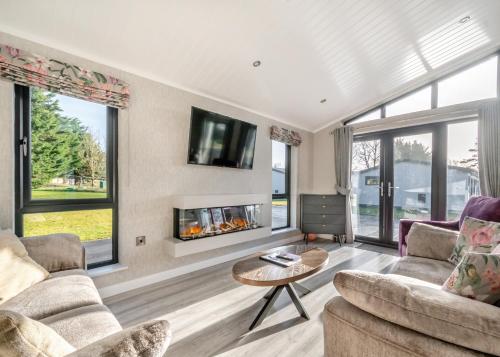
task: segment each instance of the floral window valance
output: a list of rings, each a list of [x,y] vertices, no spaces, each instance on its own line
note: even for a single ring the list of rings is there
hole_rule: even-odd
[[[271,129],[271,139],[274,140],[293,146],[298,146],[302,143],[302,139],[299,133],[295,131],[282,128],[281,128],[277,126],[272,126]]]
[[[119,79],[54,59],[44,57],[9,46],[0,44],[0,76],[14,82],[22,85],[39,87],[54,92],[96,102],[122,109],[128,107],[129,97],[128,85]]]

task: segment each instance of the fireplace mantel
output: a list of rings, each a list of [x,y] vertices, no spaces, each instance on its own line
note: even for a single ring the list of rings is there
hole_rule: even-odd
[[[235,206],[255,204],[268,204],[271,195],[265,194],[216,194],[214,195],[177,195],[172,197],[172,204],[173,208],[186,209],[205,208],[214,207]]]

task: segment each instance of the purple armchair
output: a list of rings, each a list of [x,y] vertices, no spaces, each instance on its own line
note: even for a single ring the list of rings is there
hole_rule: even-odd
[[[500,198],[494,198],[482,196],[477,196],[469,199],[458,221],[419,221],[404,219],[400,221],[399,232],[399,252],[400,256],[406,256],[406,237],[413,223],[418,222],[424,223],[438,227],[459,231],[464,220],[467,216],[488,221],[500,222]]]

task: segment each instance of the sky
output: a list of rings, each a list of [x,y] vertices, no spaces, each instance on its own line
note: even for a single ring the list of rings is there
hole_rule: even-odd
[[[107,117],[107,109],[105,105],[99,104],[58,94],[57,93],[56,97],[65,116],[74,117],[78,118],[84,126],[88,127],[90,131],[98,140],[102,148],[105,150]]]

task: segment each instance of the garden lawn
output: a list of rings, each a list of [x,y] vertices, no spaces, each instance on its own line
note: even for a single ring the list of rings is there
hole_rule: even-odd
[[[24,236],[28,237],[33,236],[57,233],[72,233],[78,235],[82,241],[91,241],[101,239],[107,239],[112,237],[112,209],[102,209],[98,210],[91,210],[58,212],[24,214]]]

